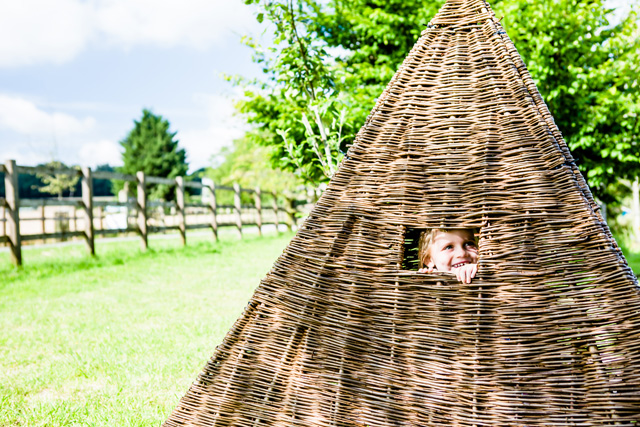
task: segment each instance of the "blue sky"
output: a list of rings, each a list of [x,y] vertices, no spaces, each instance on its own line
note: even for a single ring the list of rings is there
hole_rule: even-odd
[[[253,10],[241,1],[201,0],[21,0],[0,0],[0,143],[1,161],[12,158],[20,164],[31,165],[56,159],[72,164],[93,166],[104,163],[121,164],[119,142],[133,126],[133,120],[139,118],[144,107],[168,118],[182,146],[187,150],[191,170],[208,165],[212,155],[242,133],[243,123],[233,115],[232,100],[237,91],[221,77],[222,73],[256,75],[260,69],[251,62],[251,51],[240,44],[242,34],[259,34],[260,29],[255,21]]]
[[[121,163],[119,141],[125,137],[145,107],[168,119],[180,142],[187,151],[191,171],[210,164],[211,156],[243,133],[243,122],[233,115],[232,99],[238,96],[238,91],[221,77],[221,73],[257,76],[260,70],[250,59],[251,51],[239,43],[243,34],[261,34],[253,10],[237,0],[0,0],[0,163],[11,158],[24,165],[33,165],[55,159],[70,164],[90,166],[106,163],[117,165]],[[609,5],[627,8],[631,0],[608,0]]]

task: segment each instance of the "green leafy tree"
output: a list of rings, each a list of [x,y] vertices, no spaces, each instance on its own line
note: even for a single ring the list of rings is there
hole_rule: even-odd
[[[65,164],[59,161],[52,161],[45,164],[44,166],[52,169],[54,171],[50,173],[39,173],[35,175],[41,180],[43,185],[37,187],[38,191],[54,195],[57,195],[58,199],[62,199],[64,191],[68,191],[73,193],[79,181],[80,177],[77,172],[66,172],[65,170],[69,169]],[[77,171],[77,167],[73,168]]]
[[[316,119],[311,129],[305,124],[303,115],[313,116],[314,108],[323,113],[321,119],[328,128],[338,113],[345,116],[337,146],[341,151],[351,141],[382,91],[425,27],[444,1],[401,0],[283,0],[267,1],[245,0],[259,5],[258,21],[267,20],[273,24],[273,47],[265,48],[249,38],[246,43],[253,48],[254,60],[263,66],[264,79],[251,81],[236,79],[245,89],[245,98],[237,104],[239,109],[255,127],[248,136],[274,148],[271,162],[279,168],[295,171],[308,182],[317,183],[327,179],[312,140],[320,134]],[[640,174],[640,152],[638,146],[638,55],[639,49],[637,17],[633,11],[615,25],[610,24],[611,9],[605,8],[603,0],[554,0],[547,2],[533,2],[529,0],[497,0],[491,4],[497,16],[505,15],[502,23],[518,48],[550,110],[596,195],[605,202],[613,202],[615,196],[607,190],[618,177],[630,177]]]
[[[42,198],[43,196],[42,192],[39,191],[38,188],[44,185],[40,179],[36,175],[32,174],[20,174],[18,182],[19,192],[20,198]],[[0,197],[5,198],[5,183],[4,181],[5,177],[3,173],[0,173]],[[44,166],[44,164],[40,164],[42,165],[37,166]]]
[[[146,175],[160,177],[173,178],[186,175],[188,168],[185,150],[178,147],[178,142],[175,138],[176,132],[169,132],[170,123],[160,115],[155,115],[150,111],[144,108],[142,118],[138,121],[134,121],[134,127],[120,143],[124,149],[123,154],[123,166],[117,169],[122,173],[135,174],[139,171],[143,171]],[[148,184],[148,193],[150,198],[155,199],[173,200],[175,196],[175,186]],[[123,183],[114,183],[116,192],[123,187]]]
[[[235,82],[246,85],[245,99],[238,104],[239,109],[246,114],[248,121],[257,126],[247,136],[255,142],[274,147],[272,154],[273,165],[282,169],[295,172],[305,182],[317,183],[327,180],[335,170],[345,148],[344,140],[354,133],[349,131],[354,125],[355,119],[347,120],[348,106],[338,87],[340,83],[339,70],[332,65],[330,57],[325,49],[327,45],[309,27],[315,16],[314,3],[294,3],[290,1],[265,3],[257,19],[262,20],[266,17],[274,26],[274,47],[264,49],[248,37],[245,42],[254,49],[254,60],[262,65],[266,73],[266,80],[249,82],[239,79]]]
[[[114,195],[113,190],[113,184],[111,180],[105,179],[93,179],[93,192],[94,196],[109,196]],[[114,172],[115,168],[108,164],[98,165],[95,169],[95,171]]]
[[[245,137],[234,140],[232,146],[222,148],[213,158],[213,166],[206,170],[205,175],[219,184],[228,185],[236,183],[245,188],[254,188],[258,186],[267,190],[279,192],[293,188],[301,184],[300,180],[291,173],[273,169],[269,163],[269,152],[271,148],[254,144],[250,138]]]
[[[640,88],[638,78],[640,70],[640,44],[637,15],[633,10],[614,26],[610,21],[613,10],[605,8],[602,0],[575,1],[571,0],[556,0],[549,2],[536,2],[504,0],[495,4],[496,12],[504,14],[504,26],[517,47],[564,137],[596,196],[605,203],[618,203],[620,191],[613,191],[614,185],[621,178],[632,179],[640,174],[640,122],[637,117],[640,110]]]
[[[230,186],[237,182],[241,187],[251,189],[259,187],[265,192],[274,191],[280,194],[295,191],[303,182],[291,172],[273,169],[270,164],[270,157],[269,153],[272,148],[258,145],[250,138],[245,137],[233,140],[233,146],[223,147],[212,159],[213,165],[206,170],[204,175],[220,185]],[[221,194],[223,197],[218,201],[222,204],[230,204],[234,201],[231,193]],[[243,197],[248,197],[243,193]]]
[[[380,94],[432,15],[436,12],[438,4],[413,0],[372,3],[363,0],[322,2],[286,0],[263,2],[248,0],[247,3],[259,3],[258,21],[266,20],[273,24],[273,47],[264,48],[248,37],[246,43],[253,48],[254,60],[262,65],[265,72],[265,79],[258,81],[235,80],[245,88],[245,98],[237,104],[239,109],[256,128],[247,135],[256,142],[273,147],[271,160],[274,166],[294,172],[307,183],[316,184],[327,181]]]

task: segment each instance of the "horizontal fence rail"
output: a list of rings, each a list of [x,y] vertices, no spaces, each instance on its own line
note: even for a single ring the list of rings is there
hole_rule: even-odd
[[[0,166],[0,173],[4,174],[5,198],[0,197],[0,243],[10,246],[11,260],[17,267],[22,264],[22,242],[57,240],[79,237],[84,239],[89,253],[95,256],[95,237],[128,233],[136,233],[140,236],[143,249],[148,249],[148,234],[178,230],[182,243],[186,245],[187,230],[210,229],[216,242],[220,227],[235,227],[241,238],[245,225],[255,226],[261,236],[264,225],[273,224],[277,231],[281,223],[291,229],[296,225],[297,216],[308,209],[313,201],[308,199],[296,200],[292,196],[264,190],[243,188],[236,184],[229,186],[218,185],[206,178],[200,182],[188,181],[183,177],[171,178],[148,176],[141,172],[134,175],[104,171],[94,171],[86,167],[81,169],[21,166],[11,159]],[[19,195],[19,174],[36,174],[77,176],[80,180],[81,197],[21,199]],[[124,188],[117,197],[95,197],[93,191],[93,181],[98,179],[124,182]],[[175,187],[175,200],[149,200],[149,187],[157,184]],[[201,189],[200,199],[188,197],[188,189]]]

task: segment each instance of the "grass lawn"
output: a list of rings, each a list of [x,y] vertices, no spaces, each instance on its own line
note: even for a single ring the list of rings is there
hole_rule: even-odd
[[[160,426],[195,378],[242,310],[254,290],[292,237],[288,232],[277,237],[275,233],[262,238],[248,234],[243,241],[226,236],[221,243],[213,243],[210,236],[189,236],[189,245],[181,248],[178,239],[151,239],[149,252],[140,252],[138,241],[116,242],[97,242],[98,259],[90,259],[82,245],[23,250],[24,268],[17,270],[10,266],[8,252],[0,253],[0,426]]]
[[[633,271],[637,278],[640,274],[640,253],[630,251],[625,248],[622,248],[625,257],[629,265]]]

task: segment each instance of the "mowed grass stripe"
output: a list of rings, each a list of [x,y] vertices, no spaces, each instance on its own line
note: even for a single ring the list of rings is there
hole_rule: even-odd
[[[158,426],[165,419],[200,371],[233,323],[241,314],[252,293],[293,235],[287,234],[260,237],[248,235],[244,240],[225,240],[216,244],[206,237],[191,238],[186,248],[181,247],[178,239],[151,241],[151,251],[142,254],[136,241],[98,244],[99,258],[89,259],[81,245],[25,250],[25,267],[19,271],[11,267],[6,252],[0,255],[0,426]]]

